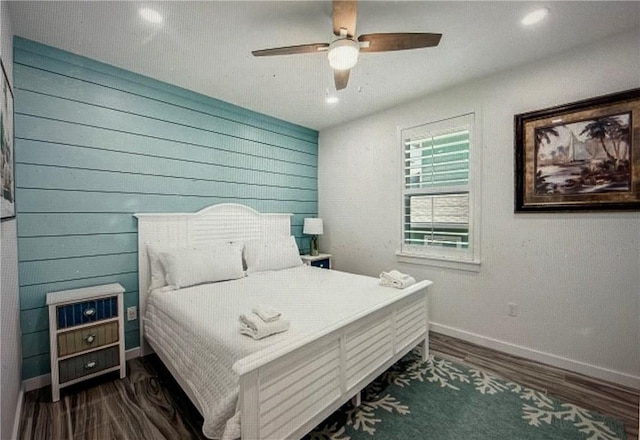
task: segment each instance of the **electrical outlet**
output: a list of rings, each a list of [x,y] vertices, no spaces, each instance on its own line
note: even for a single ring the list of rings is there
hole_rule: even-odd
[[[510,303],[512,302],[508,303],[508,315],[512,317],[517,317],[519,313],[517,304],[515,303]]]
[[[136,320],[137,318],[137,308],[136,306],[132,306],[127,308],[127,320],[129,321]]]

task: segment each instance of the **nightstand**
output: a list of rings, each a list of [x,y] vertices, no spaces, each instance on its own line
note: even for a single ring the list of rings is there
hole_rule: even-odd
[[[109,284],[85,288],[47,293],[47,303],[49,312],[52,400],[56,403],[60,398],[60,389],[67,386],[104,374],[119,370],[121,380],[126,374],[124,338],[123,299],[124,288],[119,284]]]
[[[327,269],[331,269],[331,262],[332,254],[327,254],[320,253],[316,256],[306,255],[301,255],[301,259],[305,264],[313,266]]]

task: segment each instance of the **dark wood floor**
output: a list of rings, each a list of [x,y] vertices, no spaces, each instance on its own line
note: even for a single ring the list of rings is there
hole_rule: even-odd
[[[130,360],[127,364],[127,378],[117,381],[117,375],[106,375],[90,382],[63,389],[60,402],[51,403],[50,387],[26,393],[23,407],[19,439],[28,440],[117,440],[204,439],[201,431],[202,419],[198,412],[155,356]],[[438,334],[431,333],[430,346],[434,354],[465,364],[491,371],[502,377],[545,392],[562,400],[614,417],[624,422],[628,440],[638,440],[638,395],[636,391],[523,359]]]
[[[61,390],[61,400],[55,403],[51,402],[50,386],[26,393],[22,414],[19,439],[42,440],[186,440],[205,439],[201,432],[202,420],[198,412],[179,389],[166,370],[155,356],[132,359],[127,362],[127,377],[120,381],[116,372]]]

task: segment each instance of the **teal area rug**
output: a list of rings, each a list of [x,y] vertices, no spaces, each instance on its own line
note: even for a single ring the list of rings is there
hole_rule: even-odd
[[[353,440],[370,439],[399,440],[403,439],[466,440],[584,440],[625,440],[624,427],[622,422],[549,397],[545,394],[498,377],[487,372],[435,357],[425,362],[421,360],[420,348],[416,348],[363,390],[361,407],[355,408],[348,403],[304,438],[308,440]]]

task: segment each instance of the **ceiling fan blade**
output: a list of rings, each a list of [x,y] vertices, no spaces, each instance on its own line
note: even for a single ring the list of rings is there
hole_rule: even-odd
[[[340,90],[346,88],[348,82],[350,70],[340,70],[334,69],[334,79],[336,90]]]
[[[360,52],[381,52],[401,50],[413,49],[437,46],[443,34],[431,33],[376,33],[374,34],[366,34],[362,35],[357,39],[361,43],[368,43],[368,45],[361,45]]]
[[[264,56],[287,55],[295,54],[314,53],[328,50],[329,44],[327,43],[317,43],[315,44],[309,44],[293,46],[274,48],[259,50],[252,51],[253,56]]]
[[[333,23],[333,33],[337,36],[341,36],[341,28],[345,29],[346,35],[353,38],[355,35],[356,28],[357,2],[354,0],[333,0],[333,7],[332,17]]]

